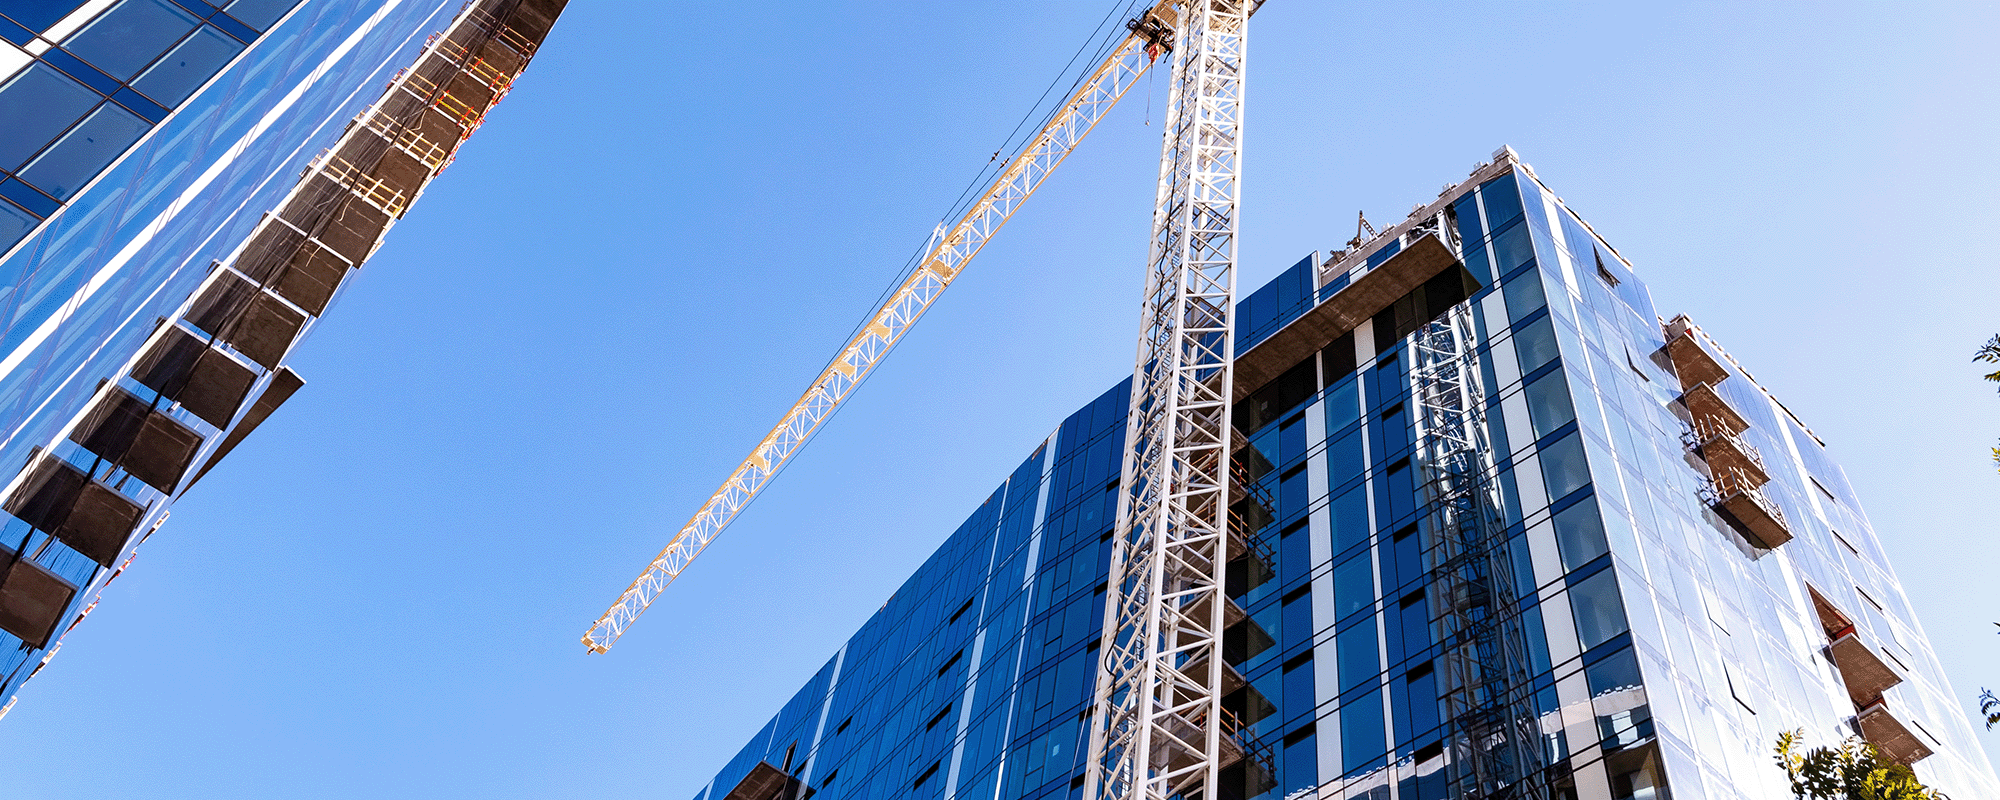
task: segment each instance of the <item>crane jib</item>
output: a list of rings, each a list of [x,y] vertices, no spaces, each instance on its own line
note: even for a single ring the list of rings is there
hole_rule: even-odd
[[[1135,27],[1001,172],[985,192],[947,233],[936,237],[919,265],[740,465],[581,639],[592,652],[605,653],[656,597],[721,532],[819,428],[991,238],[1153,64],[1146,50],[1159,42],[1155,32]],[[1172,4],[1162,2],[1147,18]]]

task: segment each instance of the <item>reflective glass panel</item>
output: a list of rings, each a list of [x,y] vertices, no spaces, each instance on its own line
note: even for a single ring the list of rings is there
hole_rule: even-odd
[[[10,203],[0,202],[0,251],[11,246],[30,231],[39,222],[35,218]]]
[[[64,48],[85,59],[114,77],[122,80],[130,78],[200,23],[199,19],[165,0],[124,0],[63,43]]]
[[[101,98],[95,92],[46,65],[37,64],[0,88],[0,168],[12,170],[66,128]]]
[[[0,0],[0,12],[20,24],[39,32],[45,30],[82,4],[82,0]]]
[[[295,5],[298,0],[236,0],[225,5],[225,11],[231,16],[261,31],[267,29]]]
[[[67,199],[116,158],[150,128],[149,123],[115,104],[106,103],[21,172],[21,177],[59,199]]]
[[[203,27],[151,68],[134,83],[134,87],[161,104],[171,108],[183,101],[244,48],[242,44],[211,27]]]

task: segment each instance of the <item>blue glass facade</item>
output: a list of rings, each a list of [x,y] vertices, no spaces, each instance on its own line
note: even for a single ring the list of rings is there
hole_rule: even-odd
[[[167,505],[301,383],[279,362],[343,282],[518,74],[562,4],[545,0],[469,3],[417,0],[0,0],[0,187],[0,462],[27,467],[6,475],[6,516],[0,516],[0,695],[9,701],[166,512]]]
[[[1860,733],[1954,797],[2000,796],[2000,791],[1850,486],[1816,437],[1687,319],[1663,320],[1628,263],[1506,151],[1419,214],[1352,251],[1309,257],[1239,303],[1239,374],[1259,383],[1237,406],[1238,536],[1227,589],[1244,614],[1225,639],[1231,730],[1246,754],[1225,771],[1219,798],[1458,798],[1473,757],[1461,718],[1464,666],[1448,638],[1465,594],[1440,578],[1444,558],[1429,522],[1419,409],[1412,395],[1413,333],[1455,306],[1472,319],[1487,437],[1494,552],[1509,565],[1481,605],[1522,641],[1505,694],[1525,726],[1523,767],[1502,777],[1513,797],[1778,799],[1792,796],[1768,754],[1779,731],[1802,729],[1817,744]],[[1080,797],[1129,384],[1117,386],[1065,421],[697,797],[722,800],[761,762],[785,771],[823,798]],[[1457,258],[1453,267],[1372,302],[1405,245],[1414,253],[1428,213]],[[1328,328],[1342,303],[1363,310],[1359,322]],[[1296,354],[1278,365],[1245,366],[1278,351]]]

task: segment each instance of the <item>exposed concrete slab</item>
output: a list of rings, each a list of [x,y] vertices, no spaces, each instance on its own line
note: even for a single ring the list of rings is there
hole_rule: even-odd
[[[1435,235],[1425,235],[1248,351],[1238,355],[1235,365],[1233,400],[1239,401],[1279,377],[1287,370],[1345,334],[1370,321],[1377,314],[1449,268],[1465,269],[1450,248]],[[1463,278],[1472,281],[1469,272]]]

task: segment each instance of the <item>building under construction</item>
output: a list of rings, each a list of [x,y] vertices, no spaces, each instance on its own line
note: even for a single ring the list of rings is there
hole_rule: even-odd
[[[41,669],[180,497],[304,384],[286,364],[289,354],[523,71],[562,9],[565,0],[426,0],[418,3],[333,0],[40,0],[0,3],[0,265],[0,464],[0,670],[0,715],[12,706],[22,683]]]
[[[1303,259],[1237,304],[1219,785],[1213,798],[1685,798],[1778,800],[1792,795],[1768,753],[1779,732],[1801,728],[1812,743],[1860,735],[1952,797],[2000,796],[1997,783],[1851,487],[1819,439],[1686,317],[1661,316],[1630,265],[1507,149],[1397,224]],[[1085,790],[1114,547],[1131,386],[1128,380],[1064,420],[700,793],[697,800],[1076,797]],[[1171,770],[1180,756],[1165,748],[1151,755],[1155,770]]]

